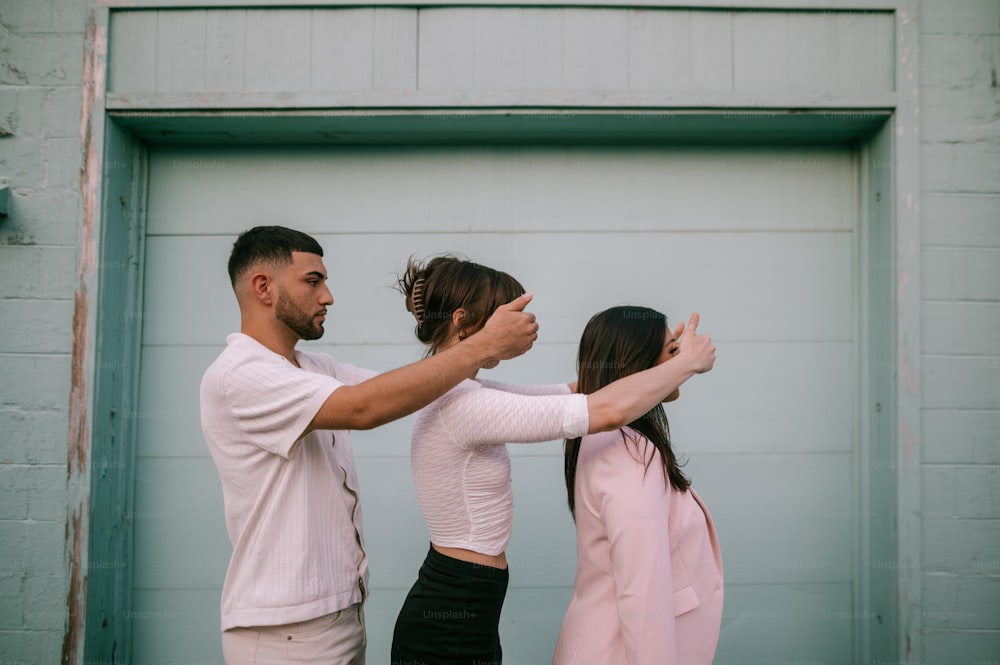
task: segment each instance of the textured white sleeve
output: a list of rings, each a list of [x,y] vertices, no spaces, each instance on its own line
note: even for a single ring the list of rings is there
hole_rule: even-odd
[[[587,433],[589,426],[589,415],[586,396],[581,394],[530,396],[484,388],[447,394],[437,412],[442,424],[460,445],[467,446],[513,443],[529,443],[581,436]]]
[[[548,384],[526,385],[512,384],[486,379],[479,379],[479,381],[484,388],[523,395],[550,395],[571,394],[568,384],[564,383],[556,384]]]

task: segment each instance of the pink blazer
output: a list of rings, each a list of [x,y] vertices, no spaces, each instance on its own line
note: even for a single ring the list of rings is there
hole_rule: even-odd
[[[627,428],[628,445],[619,430],[584,437],[580,447],[575,490],[577,546],[577,571],[571,600],[560,631],[553,661],[554,665],[711,665],[718,642],[723,608],[723,582],[722,561],[714,524],[708,511],[692,488],[683,494],[665,485],[659,453],[642,436]]]

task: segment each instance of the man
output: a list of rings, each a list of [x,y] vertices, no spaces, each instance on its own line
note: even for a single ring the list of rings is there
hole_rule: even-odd
[[[480,368],[525,353],[538,335],[534,316],[522,311],[532,297],[528,294],[499,309],[481,331],[450,349],[419,362],[380,375],[332,359],[328,355],[295,350],[297,341],[321,338],[327,309],[333,302],[319,244],[309,235],[283,227],[269,226],[246,230],[234,243],[228,268],[242,316],[241,332],[229,335],[226,348],[207,370],[201,384],[201,427],[222,480],[227,528],[234,549],[221,595],[223,650],[226,663],[314,662],[363,665],[366,645],[363,609],[368,577],[357,478],[347,430],[372,428],[410,414],[431,402]]]

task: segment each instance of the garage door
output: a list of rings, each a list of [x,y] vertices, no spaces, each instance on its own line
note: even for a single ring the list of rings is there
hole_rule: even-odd
[[[491,378],[526,383],[572,379],[576,344],[587,318],[600,309],[627,302],[661,308],[675,324],[697,309],[719,348],[716,370],[689,383],[681,400],[668,406],[675,447],[688,459],[687,472],[712,511],[718,526],[726,570],[726,605],[718,663],[851,662],[856,644],[859,516],[869,509],[857,500],[858,384],[858,233],[855,159],[848,147],[644,148],[507,146],[503,147],[153,148],[150,159],[135,507],[133,663],[220,663],[219,593],[230,553],[219,481],[199,429],[198,388],[201,375],[240,321],[224,267],[236,233],[255,224],[284,224],[311,232],[323,243],[335,300],[323,339],[308,345],[355,364],[385,370],[419,358],[410,318],[392,284],[407,257],[450,251],[510,272],[533,292],[542,333],[533,351],[488,373]],[[515,503],[514,534],[510,545],[511,585],[502,620],[505,663],[548,663],[573,582],[576,547],[562,487],[560,442],[512,448]],[[410,419],[355,436],[373,588],[368,606],[370,663],[387,663],[392,624],[429,541],[413,493],[408,459]]]

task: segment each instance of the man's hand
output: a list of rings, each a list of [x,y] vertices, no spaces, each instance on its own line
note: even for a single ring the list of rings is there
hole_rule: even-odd
[[[526,293],[509,303],[499,307],[487,321],[482,329],[468,339],[483,345],[487,357],[484,362],[494,365],[498,362],[516,357],[528,351],[536,339],[539,327],[535,320],[534,314],[523,311],[532,298],[531,294]]]
[[[680,341],[680,349],[676,357],[684,360],[695,373],[703,373],[712,369],[716,358],[715,352],[716,348],[709,335],[700,335],[696,333],[699,317],[698,313],[693,313],[687,326],[686,331]]]

